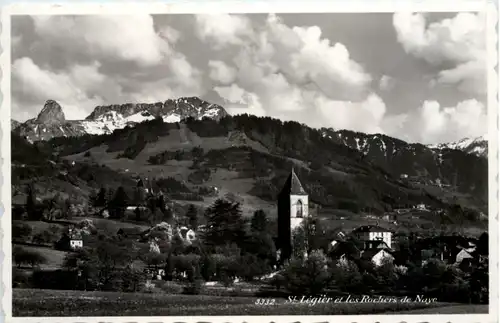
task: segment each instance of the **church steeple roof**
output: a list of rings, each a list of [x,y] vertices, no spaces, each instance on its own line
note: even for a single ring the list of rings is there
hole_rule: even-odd
[[[294,195],[307,195],[307,194],[293,168],[289,176],[286,181],[284,186],[281,192],[281,194]]]

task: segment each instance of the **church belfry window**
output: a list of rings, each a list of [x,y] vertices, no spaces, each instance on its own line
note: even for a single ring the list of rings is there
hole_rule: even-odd
[[[298,200],[297,203],[297,208],[296,217],[298,218],[302,218],[303,216],[303,204],[301,200]]]

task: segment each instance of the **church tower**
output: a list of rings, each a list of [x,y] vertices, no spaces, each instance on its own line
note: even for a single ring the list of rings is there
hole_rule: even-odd
[[[293,168],[283,188],[278,196],[278,248],[281,249],[281,259],[284,260],[289,258],[293,252],[292,247],[292,232],[303,224],[306,218],[310,217],[308,204],[308,196]]]

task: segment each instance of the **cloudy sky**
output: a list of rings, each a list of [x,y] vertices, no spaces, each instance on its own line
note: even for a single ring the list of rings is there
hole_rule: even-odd
[[[486,107],[486,75],[485,16],[471,13],[449,14],[324,13],[310,14],[105,16],[12,16],[12,117],[20,122],[35,117],[48,98],[60,102],[67,119],[84,119],[96,106],[132,102],[156,102],[183,96],[198,96],[208,101],[221,104],[232,114],[246,113],[302,122],[313,127],[328,127],[374,133],[382,133],[412,142],[431,143],[444,142],[483,135],[487,132]]]

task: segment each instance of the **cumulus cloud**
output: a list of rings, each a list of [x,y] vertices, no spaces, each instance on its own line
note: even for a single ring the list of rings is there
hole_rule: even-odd
[[[228,45],[242,44],[245,38],[251,35],[252,29],[250,20],[246,17],[241,15],[219,14],[203,14],[196,16],[197,35],[203,40],[210,42],[218,49],[220,49]]]
[[[221,61],[217,60],[210,60],[208,63],[209,71],[209,75],[211,79],[221,84],[230,84],[235,80],[236,76],[236,70],[232,67],[229,66],[225,63]]]
[[[35,31],[44,42],[55,48],[64,48],[64,51],[78,53],[82,52],[97,58],[107,57],[114,60],[119,59],[127,61],[132,61],[144,66],[158,64],[170,50],[170,46],[168,42],[168,36],[174,32],[164,32],[162,38],[154,29],[152,16],[146,15],[123,16],[117,15],[93,15],[71,16],[47,16],[39,15],[33,17]]]
[[[149,16],[59,16],[33,17],[33,24],[24,24],[22,28],[33,28],[26,34],[17,33],[13,39],[17,49],[13,55],[12,82],[13,117],[24,121],[31,111],[39,112],[46,99],[54,99],[60,102],[69,119],[85,118],[96,105],[135,102],[155,102],[178,96],[202,96],[208,91],[224,102],[224,106],[232,115],[245,113],[297,121],[315,127],[329,127],[373,133],[383,133],[407,140],[430,143],[456,140],[464,137],[483,134],[486,123],[485,107],[477,100],[464,101],[452,107],[443,107],[436,101],[428,101],[410,111],[390,111],[401,108],[390,105],[391,91],[397,82],[388,74],[374,79],[363,62],[353,58],[347,46],[327,37],[319,26],[288,26],[275,14],[257,18],[239,15],[196,15],[194,29],[177,29]],[[393,19],[398,38],[406,52],[436,68],[431,84],[448,84],[470,93],[484,93],[484,41],[481,37],[481,16],[461,13],[454,18],[427,25],[422,14],[396,14]],[[404,76],[398,74],[398,86],[406,86]],[[419,87],[428,80],[414,81],[408,83]]]
[[[409,114],[399,116],[402,122],[401,125],[403,129],[392,129],[394,134],[401,138],[404,131],[407,137],[413,141],[430,144],[455,141],[467,137],[478,137],[484,135],[487,130],[487,112],[484,104],[474,99],[470,99],[459,102],[456,106],[445,107],[441,106],[437,101],[424,101],[421,107],[417,110]]]
[[[215,90],[224,100],[229,112],[234,114],[251,113],[302,122],[314,127],[332,127],[336,129],[348,129],[369,133],[382,133],[408,140],[430,143],[456,140],[468,136],[482,135],[486,123],[484,106],[476,100],[462,102],[453,107],[442,107],[436,101],[426,101],[422,107],[400,114],[389,113],[386,105],[382,98],[370,89],[372,78],[364,69],[362,65],[352,59],[346,46],[323,38],[321,28],[316,26],[304,27],[288,27],[276,15],[270,14],[264,25],[252,27],[252,36],[245,30],[245,38],[232,39],[223,43],[237,53],[233,59],[233,66],[220,62],[210,62],[210,77],[216,83]],[[468,66],[476,62],[482,51],[467,46],[468,38],[480,50],[481,42],[470,36],[475,33],[459,28],[456,21],[472,24],[475,15],[460,16],[454,20],[432,25],[426,29],[425,20],[422,15],[395,15],[395,26],[401,26],[398,36],[408,52],[433,64],[457,63],[455,68],[443,70],[433,82],[458,83],[467,91],[477,84],[474,73],[468,73]],[[395,87],[395,79],[383,74],[378,83],[379,90],[388,92]],[[455,42],[449,45],[440,43],[447,37]],[[447,34],[447,27],[455,34]]]
[[[15,94],[12,101],[14,106],[13,113],[13,117],[25,115],[24,111],[29,110],[39,111],[46,99],[51,98],[61,103],[68,119],[78,119],[86,117],[86,113],[98,104],[103,101],[97,97],[92,98],[87,95],[87,90],[91,91],[104,84],[105,76],[99,73],[97,63],[87,66],[74,65],[69,71],[57,73],[41,69],[33,62],[31,58],[21,58],[13,62],[12,69],[12,81]],[[39,108],[34,108],[30,106],[39,104]]]
[[[117,104],[129,102],[156,102],[179,96],[196,95],[203,93],[202,84],[202,73],[188,61],[185,55],[176,51],[173,45],[177,43],[181,37],[181,33],[168,25],[156,30],[151,16],[33,16],[33,32],[37,39],[31,44],[22,44],[30,47],[30,51],[26,53],[29,57],[14,58],[12,74],[13,84],[13,115],[17,115],[20,120],[26,120],[26,110],[39,111],[46,99],[54,99],[61,104],[69,119],[85,118],[97,104]],[[63,59],[51,59],[52,53]]]
[[[393,22],[397,35],[398,40],[402,45],[406,52],[424,60],[440,69],[435,81],[439,83],[458,85],[461,90],[471,93],[486,94],[486,45],[485,30],[486,22],[484,14],[460,13],[453,18],[439,21],[427,25],[424,14],[418,13],[396,13],[393,17]]]
[[[225,107],[228,112],[233,115],[244,114],[244,113],[259,116],[266,116],[267,114],[265,109],[263,108],[258,96],[254,93],[251,93],[246,91],[235,84],[230,85],[232,86],[219,87],[215,87],[214,89],[226,103]]]
[[[375,94],[371,93],[364,101],[358,102],[333,101],[321,96],[316,97],[314,102],[322,114],[324,122],[331,125],[335,128],[340,129],[348,129],[356,131],[361,131],[367,133],[385,133],[384,129],[382,129],[381,124],[386,112],[386,108],[385,104],[381,98]]]
[[[215,90],[224,100],[232,113],[257,113],[287,120],[294,120],[314,126],[341,126],[347,122],[340,122],[344,114],[347,120],[351,115],[376,112],[381,102],[375,100],[373,96],[368,96],[371,77],[360,64],[351,59],[348,49],[342,43],[333,43],[322,36],[321,28],[316,26],[308,27],[290,27],[285,24],[274,14],[270,14],[263,25],[251,26],[245,17],[231,16],[236,21],[235,26],[245,26],[244,32],[234,28],[230,38],[226,33],[221,35],[216,47],[222,43],[236,53],[233,57],[232,66],[218,61],[209,62],[211,79],[215,82]],[[201,16],[198,20],[199,28],[205,27],[209,17]],[[359,118],[351,123],[358,123],[363,130],[369,130]],[[201,37],[206,43],[211,44],[213,40]],[[211,37],[218,37],[215,32]]]

